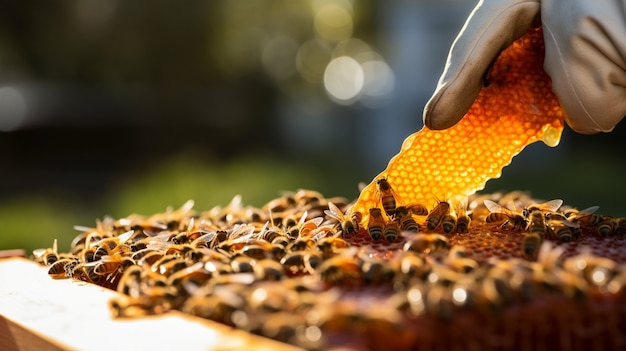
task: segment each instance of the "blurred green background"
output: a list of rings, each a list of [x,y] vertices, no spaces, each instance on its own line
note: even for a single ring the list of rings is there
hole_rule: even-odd
[[[194,199],[198,211],[227,204],[234,195],[242,194],[244,203],[259,206],[284,192],[302,188],[315,189],[328,196],[358,197],[357,182],[369,182],[398,151],[405,137],[421,128],[421,110],[435,87],[450,45],[476,1],[456,0],[375,1],[325,0],[281,1],[276,0],[196,1],[177,3],[166,1],[69,0],[52,2],[4,1],[0,15],[0,249],[48,247],[58,237],[60,250],[66,250],[75,234],[74,225],[90,226],[105,215],[120,217],[133,213],[150,214]],[[486,190],[527,190],[540,199],[560,198],[578,208],[599,204],[602,213],[626,217],[623,155],[626,127],[621,125],[611,134],[581,136],[566,129],[560,147],[551,148],[539,143],[530,146],[505,169],[501,178],[488,182]]]

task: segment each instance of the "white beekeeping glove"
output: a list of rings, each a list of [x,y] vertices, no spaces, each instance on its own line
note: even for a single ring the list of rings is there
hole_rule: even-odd
[[[424,109],[424,121],[426,126],[433,129],[444,129],[452,126],[462,118],[478,95],[488,68],[501,51],[526,32],[531,25],[542,25],[545,45],[544,69],[551,78],[553,89],[565,113],[568,125],[577,132],[587,134],[610,131],[626,114],[626,0],[481,0],[474,9],[452,46],[446,65],[435,92]]]

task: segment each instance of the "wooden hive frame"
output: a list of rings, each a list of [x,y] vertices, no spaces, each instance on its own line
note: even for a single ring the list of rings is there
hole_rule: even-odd
[[[106,303],[118,293],[92,284],[69,279],[57,280],[50,279],[45,268],[28,259],[20,258],[0,258],[0,350],[8,351],[19,350],[119,350],[156,350],[160,349],[207,350],[270,350],[281,351],[298,350],[298,348],[239,330],[208,320],[191,316],[175,311],[156,316],[128,319],[113,319]]]

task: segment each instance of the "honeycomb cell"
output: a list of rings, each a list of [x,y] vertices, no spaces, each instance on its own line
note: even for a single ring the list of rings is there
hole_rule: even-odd
[[[543,69],[544,48],[541,28],[533,28],[501,53],[488,72],[485,85],[465,116],[455,125],[449,129],[436,131],[425,127],[405,139],[399,153],[391,159],[386,169],[375,177],[362,191],[352,210],[367,214],[369,208],[381,207],[375,181],[385,177],[395,190],[396,200],[399,205],[423,204],[432,208],[437,200],[462,201],[475,192],[484,188],[487,180],[500,177],[502,169],[527,145],[540,140],[553,147],[558,144],[563,127],[564,115],[551,88],[551,81]],[[417,154],[424,162],[414,161]],[[365,214],[363,221],[368,220]]]

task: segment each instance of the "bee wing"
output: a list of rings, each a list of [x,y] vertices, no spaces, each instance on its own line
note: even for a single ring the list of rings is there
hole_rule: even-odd
[[[548,201],[540,205],[540,208],[550,211],[556,211],[560,208],[563,203],[563,200],[561,199],[553,199],[555,200]]]
[[[297,224],[298,227],[300,227],[306,222],[306,218],[308,214],[308,211],[304,211]]]
[[[590,207],[589,207],[579,211],[577,212],[580,213],[591,214],[596,212],[599,208],[599,206],[592,206]]]
[[[95,228],[79,225],[74,225],[73,229],[82,232],[90,232],[95,230]]]
[[[194,217],[190,217],[188,225],[187,230],[186,230],[188,233],[192,231],[194,227],[195,222]]]
[[[120,244],[123,244],[131,237],[134,232],[134,230],[130,230],[118,236],[118,241],[119,239]]]
[[[568,220],[564,219],[552,219],[554,220],[550,220],[546,223],[551,226],[556,225],[560,225],[558,224],[564,225],[570,228],[580,228],[580,227],[579,223],[572,222]]]
[[[186,213],[190,211],[193,207],[195,203],[193,199],[192,201],[191,199],[187,201],[177,210],[177,212],[182,213]]]
[[[503,212],[507,213],[510,211],[497,203],[491,200],[485,198],[484,203],[485,206],[490,212],[495,213],[493,212],[498,213]]]
[[[334,203],[328,201],[328,205],[329,209],[324,211],[324,213],[328,216],[333,218],[336,219],[341,222],[345,216],[344,215],[341,211]]]
[[[39,258],[43,256],[47,250],[48,249],[42,248],[37,249],[33,250],[33,255],[37,258]]]
[[[230,203],[225,207],[229,209],[229,211],[239,211],[242,207],[242,197],[239,193],[232,198],[230,202]]]

